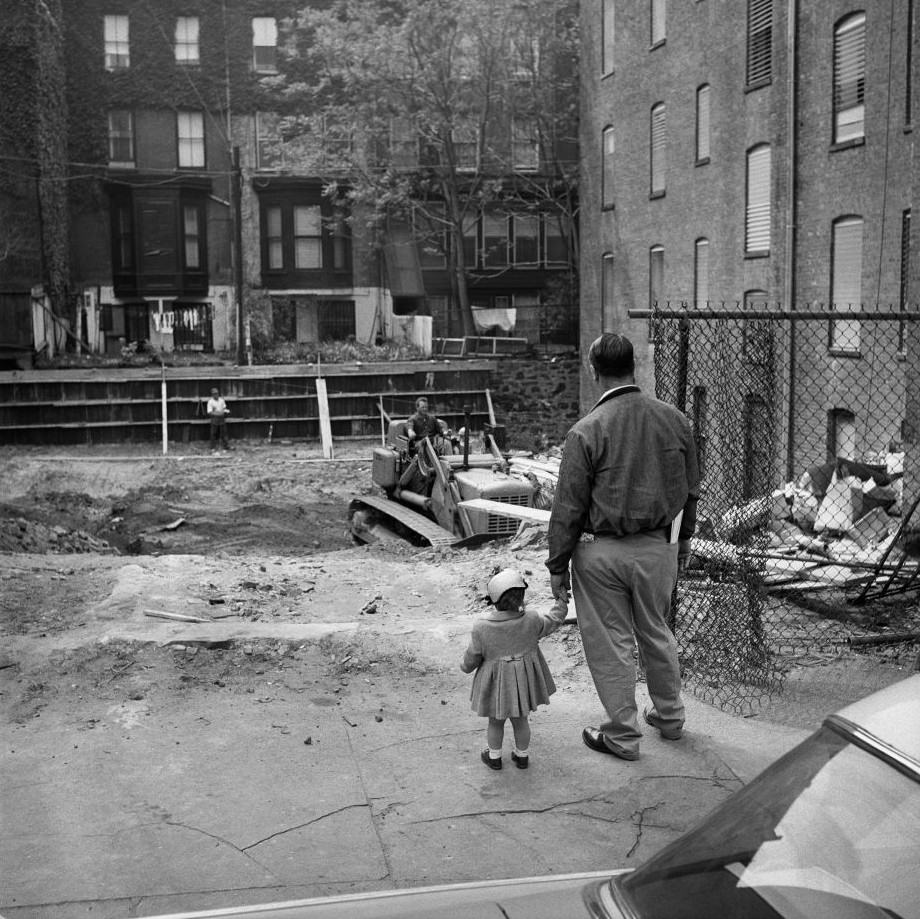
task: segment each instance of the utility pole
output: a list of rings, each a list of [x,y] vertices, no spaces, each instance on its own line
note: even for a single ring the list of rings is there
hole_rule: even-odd
[[[231,190],[233,237],[231,246],[234,275],[234,285],[236,304],[237,350],[237,364],[243,366],[245,359],[245,345],[244,338],[245,320],[243,302],[243,260],[242,237],[242,176],[240,162],[240,148],[234,145],[231,179]]]

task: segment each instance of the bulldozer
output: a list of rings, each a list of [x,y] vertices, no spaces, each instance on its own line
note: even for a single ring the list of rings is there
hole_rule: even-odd
[[[520,508],[532,508],[535,490],[533,484],[508,475],[508,462],[490,432],[483,432],[477,453],[470,451],[469,422],[463,430],[461,438],[447,435],[423,438],[413,443],[408,440],[406,421],[390,420],[384,444],[373,449],[372,480],[385,496],[363,495],[352,498],[349,505],[350,530],[354,539],[361,543],[377,543],[400,539],[418,545],[475,545],[488,540],[515,535],[520,520],[497,512],[510,505]]]

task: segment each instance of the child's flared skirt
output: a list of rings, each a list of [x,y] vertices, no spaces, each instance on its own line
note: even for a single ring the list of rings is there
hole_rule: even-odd
[[[549,697],[557,690],[543,653],[538,648],[510,658],[486,659],[475,672],[471,690],[471,709],[481,716],[496,718],[521,717],[537,710],[537,705],[549,703]]]

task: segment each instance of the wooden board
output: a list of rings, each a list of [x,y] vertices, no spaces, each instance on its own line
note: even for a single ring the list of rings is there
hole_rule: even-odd
[[[548,525],[551,512],[547,510],[517,505],[482,498],[462,501],[458,504],[463,507],[486,511],[493,514],[539,524]]]

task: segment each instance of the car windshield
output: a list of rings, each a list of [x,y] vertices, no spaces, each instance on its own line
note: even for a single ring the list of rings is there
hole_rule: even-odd
[[[700,827],[668,846],[640,869],[612,882],[622,907],[643,919],[680,919],[743,916],[747,919],[874,919],[878,917],[920,919],[920,783],[826,727],[782,759],[714,813]]]

